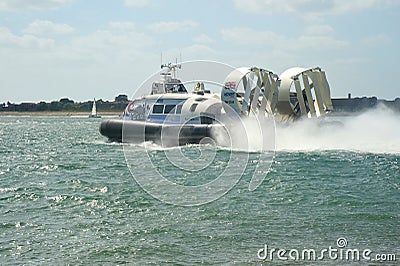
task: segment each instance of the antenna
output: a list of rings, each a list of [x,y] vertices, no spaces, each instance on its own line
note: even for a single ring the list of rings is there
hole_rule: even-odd
[[[163,63],[162,54],[162,50],[161,53],[161,59],[160,57],[161,63],[160,62],[161,68],[163,67]]]
[[[177,62],[177,58],[175,58],[176,60],[175,59],[176,62],[174,66],[173,64],[173,77],[175,80],[176,76],[177,70],[176,70],[178,66]]]

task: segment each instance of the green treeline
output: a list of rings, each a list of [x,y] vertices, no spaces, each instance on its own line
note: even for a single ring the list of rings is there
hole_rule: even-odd
[[[92,109],[93,101],[81,102],[75,102],[67,98],[63,98],[58,101],[46,102],[42,101],[38,103],[30,103],[24,102],[20,104],[14,104],[9,102],[0,104],[0,112],[2,111],[13,112],[11,111],[20,112],[29,112],[52,111],[59,111],[82,112],[88,112]],[[103,101],[102,99],[96,100],[97,111],[123,111],[129,102],[127,95],[118,95],[114,101]]]

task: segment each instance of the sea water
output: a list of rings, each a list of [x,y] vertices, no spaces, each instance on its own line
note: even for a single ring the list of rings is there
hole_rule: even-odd
[[[0,117],[0,265],[40,264],[47,265],[70,264],[124,264],[141,265],[145,264],[186,265],[199,264],[232,265],[256,265],[272,263],[297,263],[307,265],[317,260],[316,264],[346,264],[352,261],[345,256],[347,249],[360,250],[360,263],[372,263],[361,256],[361,252],[370,250],[369,259],[374,260],[376,254],[394,254],[400,261],[400,148],[398,115],[387,116],[385,112],[382,117],[371,118],[373,114],[341,119],[341,128],[317,127],[309,122],[277,129],[276,152],[261,184],[253,191],[249,191],[249,183],[258,167],[261,151],[244,152],[221,147],[190,145],[182,147],[165,149],[154,144],[130,145],[128,150],[123,144],[109,143],[98,132],[100,120],[74,117]],[[155,171],[176,183],[185,186],[205,184],[223,172],[232,156],[246,160],[244,169],[231,170],[228,174],[237,181],[229,191],[209,203],[184,206],[167,203],[148,193],[134,177],[138,176],[151,178]],[[176,153],[189,157],[213,161],[203,169],[185,169],[169,162]],[[315,258],[303,252],[311,249],[316,251]]]

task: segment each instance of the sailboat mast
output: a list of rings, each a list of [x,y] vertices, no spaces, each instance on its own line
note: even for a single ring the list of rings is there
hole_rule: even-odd
[[[93,116],[97,115],[96,104],[95,97],[94,99],[92,109],[92,115],[95,115]]]

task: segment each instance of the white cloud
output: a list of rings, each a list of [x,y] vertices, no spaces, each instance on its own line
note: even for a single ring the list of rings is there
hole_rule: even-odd
[[[235,7],[240,11],[251,13],[282,14],[296,14],[301,17],[306,18],[310,16],[337,15],[360,11],[362,10],[383,7],[388,7],[400,4],[400,1],[392,0],[353,0],[349,1],[341,0],[332,0],[328,1],[314,0],[282,0],[278,1],[270,0],[233,0]]]
[[[35,20],[26,27],[23,31],[23,32],[27,34],[38,35],[46,35],[65,34],[70,33],[74,31],[74,29],[70,26],[66,24],[58,24],[50,21],[44,20]]]
[[[75,100],[84,100],[94,98],[112,99],[120,93],[132,93],[131,88],[139,84],[151,73],[156,70],[159,62],[159,55],[153,53],[153,39],[144,33],[132,31],[122,31],[111,28],[100,30],[81,36],[69,35],[61,42],[26,34],[14,34],[9,29],[0,26],[0,68],[3,72],[0,94],[0,102],[5,100],[18,101],[33,101],[58,99],[67,96]],[[5,92],[13,90],[14,94],[7,93]]]
[[[208,58],[212,57],[217,54],[216,51],[209,47],[205,45],[203,45],[196,44],[191,46],[190,46],[183,49],[183,53],[186,59],[192,60],[199,59]]]
[[[161,22],[150,24],[148,27],[150,30],[161,33],[169,33],[179,31],[187,31],[192,28],[196,27],[198,24],[197,22],[190,20],[186,20],[184,21],[177,21]]]
[[[317,25],[312,25],[307,27],[305,30],[305,34],[311,36],[322,36],[331,35],[334,31],[332,27],[328,25],[321,25],[315,24]]]
[[[303,35],[293,40],[293,46],[294,50],[302,50],[311,49],[327,51],[334,49],[339,49],[347,47],[349,44],[347,41],[334,39],[332,36],[315,36]]]
[[[192,39],[194,42],[199,43],[206,44],[214,42],[212,41],[214,40],[207,35],[205,34],[201,34],[197,36],[196,36]]]
[[[150,0],[125,0],[124,2],[126,6],[131,7],[142,7],[146,6],[150,4]]]
[[[314,26],[307,28],[303,34],[299,36],[288,36],[270,31],[259,31],[251,28],[241,27],[222,29],[221,33],[223,40],[231,43],[232,44],[244,46],[248,49],[254,47],[258,47],[266,49],[275,49],[291,51],[296,51],[310,49],[324,50],[342,48],[348,45],[348,41],[336,40],[333,36],[333,29],[327,25],[322,25],[318,26]]]
[[[52,39],[44,38],[40,38],[29,34],[25,34],[21,36],[16,35],[9,31],[9,29],[0,26],[0,44],[3,48],[16,49],[24,48],[25,49],[46,49],[54,47],[55,41]]]
[[[345,1],[335,0],[331,11],[330,12],[334,14],[343,14],[348,13],[355,12],[367,9],[371,9],[385,7],[389,7],[393,6],[398,5],[400,4],[400,2],[395,0],[359,0]]]
[[[298,49],[306,49],[310,48],[322,50],[338,49],[346,47],[349,45],[348,41],[336,39],[334,36],[334,30],[331,26],[322,24],[320,25],[313,25],[306,27],[303,34],[295,39],[298,44]]]
[[[131,22],[111,22],[110,21],[109,26],[114,29],[125,30],[134,30],[136,27],[135,23]]]
[[[141,53],[153,44],[153,39],[143,33],[131,31],[127,32],[123,32],[110,30],[99,30],[88,35],[72,39],[69,45],[66,48],[65,55],[71,55],[71,60],[79,60],[83,59],[85,61],[89,60],[93,63],[101,63],[108,62],[111,64],[119,60],[126,61],[134,60],[135,56]]]
[[[233,27],[235,28],[222,29],[221,31],[222,39],[232,44],[236,44],[250,46],[257,45],[274,46],[279,43],[283,43],[288,40],[285,36],[275,33],[271,31],[258,31],[251,28],[243,27]]]
[[[144,33],[132,31],[121,31],[114,28],[103,30],[99,30],[83,36],[70,35],[68,39],[62,42],[57,42],[52,39],[35,36],[26,32],[32,32],[27,30],[22,35],[13,34],[8,28],[0,27],[0,46],[4,48],[12,49],[15,54],[20,54],[18,49],[25,48],[32,48],[34,52],[41,52],[37,50],[42,47],[44,52],[50,52],[47,48],[52,48],[51,55],[54,60],[70,60],[85,61],[92,60],[92,63],[96,63],[107,57],[111,60],[119,58],[123,58],[127,55],[139,54],[143,51],[152,46],[154,42],[152,38]],[[116,23],[112,25],[118,29],[122,25],[126,28],[127,24]]]
[[[29,10],[55,9],[61,7],[67,3],[71,1],[69,0],[0,0],[0,10],[4,11]]]

